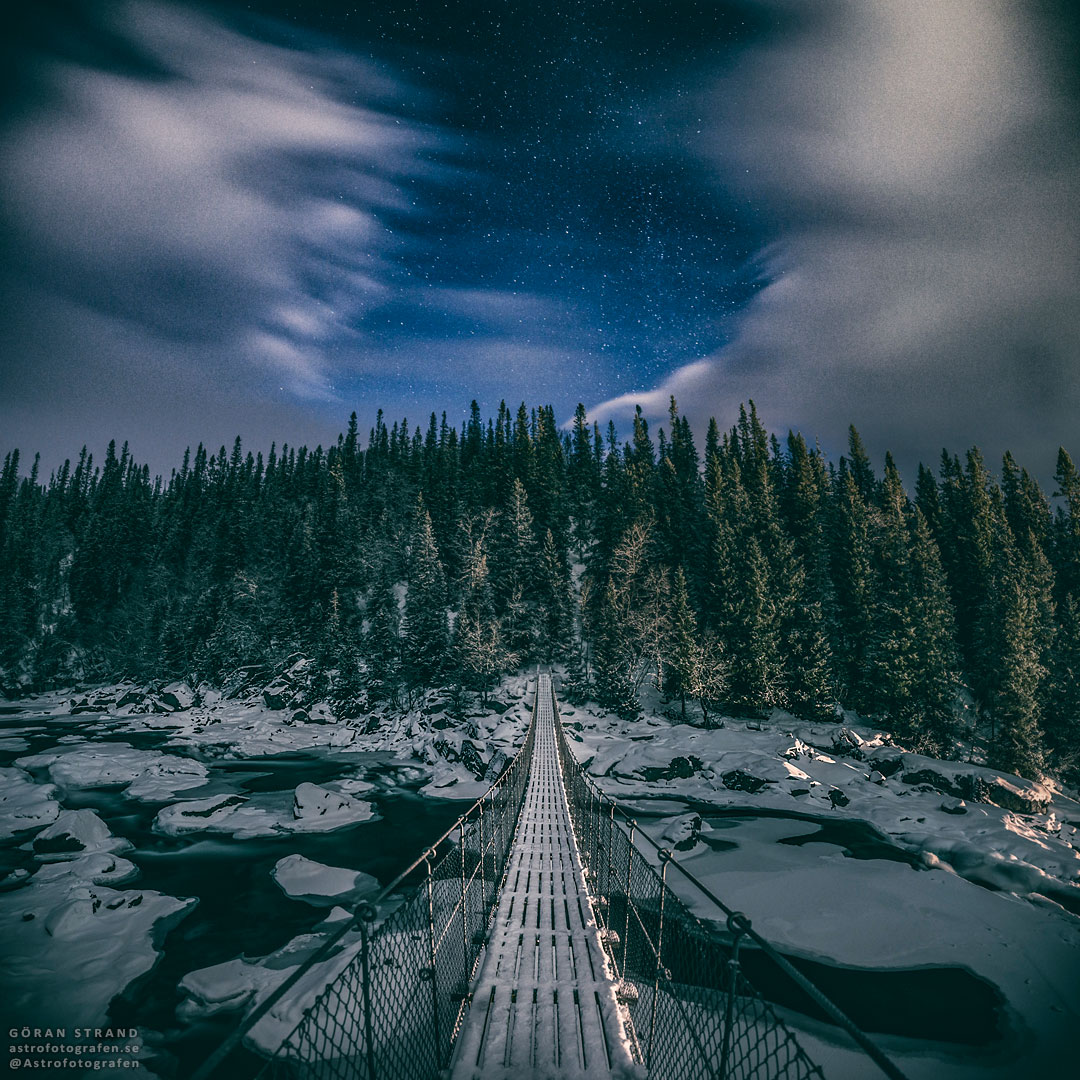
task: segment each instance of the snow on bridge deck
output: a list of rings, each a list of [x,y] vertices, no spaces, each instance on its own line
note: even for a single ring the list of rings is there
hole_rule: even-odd
[[[587,893],[560,772],[550,675],[539,675],[535,744],[529,782],[486,952],[451,1065],[452,1080],[526,1080],[530,1078],[580,1078],[625,1074],[633,1065],[616,1002],[613,983]]]

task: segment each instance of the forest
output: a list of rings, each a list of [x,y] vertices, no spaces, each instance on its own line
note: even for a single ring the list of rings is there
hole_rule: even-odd
[[[878,471],[853,427],[846,455],[833,462],[799,434],[769,435],[751,402],[728,432],[710,422],[702,452],[672,399],[668,421],[653,432],[638,409],[628,441],[589,422],[583,406],[563,431],[551,407],[508,409],[485,421],[476,403],[460,428],[432,415],[426,429],[378,417],[363,446],[355,416],[330,448],[271,447],[268,453],[197,447],[165,481],[112,443],[100,465],[86,451],[46,480],[11,451],[0,475],[0,689],[10,697],[83,681],[188,679],[220,686],[241,673],[270,676],[298,654],[314,661],[322,693],[340,717],[361,716],[377,705],[405,705],[427,687],[446,687],[459,705],[486,696],[504,672],[538,662],[564,663],[570,699],[592,698],[630,720],[639,714],[641,687],[652,682],[675,713],[703,726],[780,708],[805,719],[833,718],[842,704],[910,746],[943,757],[965,757],[979,743],[991,765],[1026,776],[1080,777],[1080,475],[1065,449],[1060,450],[1050,494],[1007,453],[994,476],[978,450],[942,455],[936,472],[922,465],[909,491],[889,454]]]

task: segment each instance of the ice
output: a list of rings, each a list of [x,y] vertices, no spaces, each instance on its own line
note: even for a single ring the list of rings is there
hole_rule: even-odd
[[[1080,911],[1080,840],[1075,803],[1053,788],[962,762],[937,761],[893,746],[887,736],[849,717],[844,725],[809,726],[784,716],[752,724],[727,718],[722,729],[705,730],[652,715],[628,724],[592,706],[575,711],[581,730],[569,745],[603,788],[624,804],[664,816],[638,821],[661,845],[671,846],[694,835],[686,804],[705,818],[709,808],[746,810],[747,818],[700,832],[736,845],[721,851],[700,843],[674,857],[731,907],[746,913],[756,930],[787,952],[844,966],[895,969],[957,964],[998,987],[1008,1000],[1010,1028],[1008,1051],[980,1060],[962,1048],[947,1052],[912,1039],[889,1037],[886,1048],[909,1078],[923,1080],[1060,1074],[1060,1065],[1073,1057],[1072,1036],[1080,1011],[1080,919],[1063,908]],[[930,873],[891,860],[847,858],[838,843],[779,844],[780,840],[815,832],[819,825],[844,820],[867,822],[884,840],[914,855]],[[866,1058],[835,1047],[835,1039],[807,1021],[799,1035],[830,1077],[863,1077],[872,1069]],[[701,918],[717,920],[717,909],[670,870],[666,880]],[[753,815],[757,809],[804,815],[809,821]]]
[[[286,895],[318,907],[333,907],[340,904],[352,906],[365,897],[379,891],[379,880],[363,872],[322,864],[295,853],[279,860],[271,872],[273,879]]]

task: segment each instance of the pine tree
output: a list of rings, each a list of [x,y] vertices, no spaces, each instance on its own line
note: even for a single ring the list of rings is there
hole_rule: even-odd
[[[444,670],[449,645],[446,600],[445,574],[440,559],[431,518],[421,499],[417,503],[416,519],[409,550],[409,578],[404,613],[404,673],[408,685],[414,689],[434,685]]]
[[[473,522],[469,530],[461,604],[454,626],[454,650],[464,686],[480,695],[482,705],[486,706],[488,692],[502,671],[517,666],[519,657],[504,646],[502,632],[495,612],[494,595],[489,575],[486,548],[493,513],[489,511]]]

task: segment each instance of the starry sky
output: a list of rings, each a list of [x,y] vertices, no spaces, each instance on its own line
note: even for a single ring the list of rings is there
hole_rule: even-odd
[[[40,451],[47,471],[86,445],[98,455],[109,439],[128,440],[137,459],[166,474],[189,444],[330,443],[355,409],[366,428],[377,410],[421,424],[434,409],[459,422],[473,397],[491,414],[500,402],[552,403],[562,420],[582,401],[594,419],[627,427],[635,405],[660,420],[672,394],[700,431],[711,414],[727,425],[749,397],[773,430],[799,429],[835,455],[853,421],[877,455],[891,447],[904,467],[977,442],[992,459],[1008,447],[1038,475],[1049,476],[1059,443],[1080,457],[1080,159],[1078,23],[1070,4],[1053,0],[820,0],[536,0],[195,3],[40,0],[8,25],[0,58],[0,450]]]

